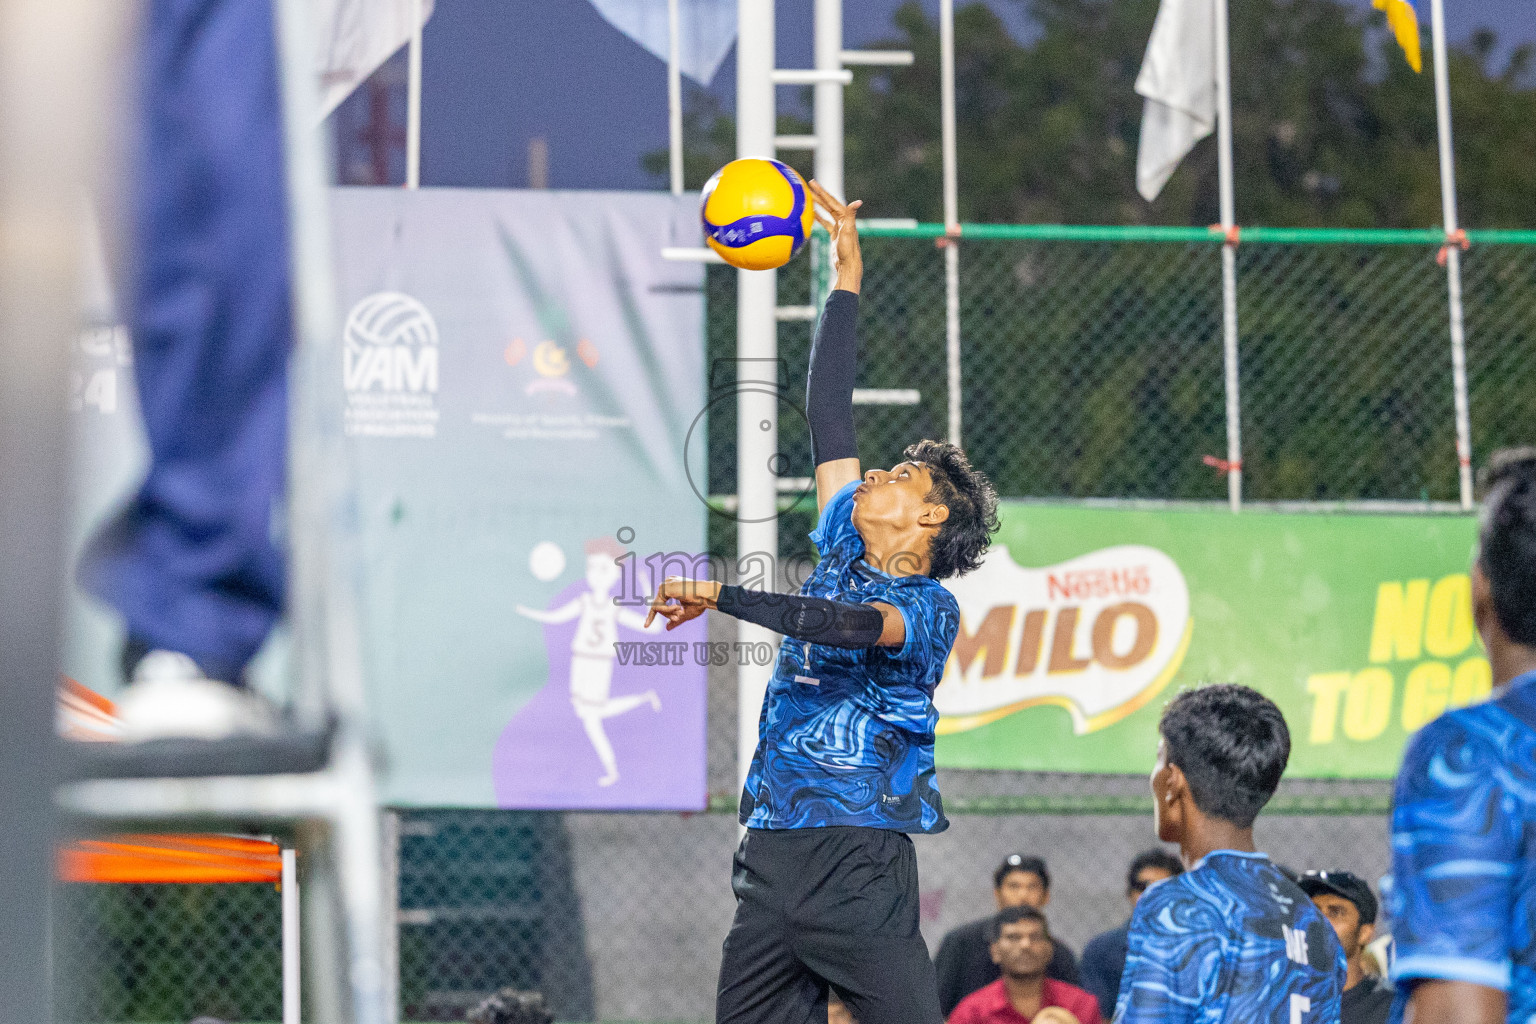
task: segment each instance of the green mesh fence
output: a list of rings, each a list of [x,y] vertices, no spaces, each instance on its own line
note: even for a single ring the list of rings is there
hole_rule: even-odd
[[[733,674],[712,674],[708,712],[711,813],[695,815],[418,810],[402,813],[397,832],[399,989],[403,1020],[453,1020],[492,990],[508,984],[543,990],[563,1021],[710,1021],[720,942],[730,921],[737,707]],[[1225,500],[1226,480],[1202,460],[1226,453],[1219,240],[1205,230],[968,226],[960,243],[963,442],[1007,496]],[[1319,232],[1247,229],[1237,250],[1243,447],[1248,501],[1454,501],[1458,492],[1446,281],[1434,232]],[[279,896],[270,886],[63,886],[55,893],[58,1018],[72,1022],[187,1021],[202,1013],[233,1021],[275,1021],[280,1013]],[[1053,865],[1052,931],[1073,949],[1124,920],[1123,877],[1128,858],[1153,842],[1144,779],[947,771],[941,777],[953,827],[918,842],[925,934],[932,949],[946,930],[988,912],[991,868],[1011,852],[1040,853]],[[860,388],[918,392],[915,404],[863,404],[855,410],[863,461],[889,465],[913,439],[945,435],[948,420],[943,257],[932,225],[906,230],[866,230]],[[1473,459],[1536,434],[1536,233],[1474,232],[1462,260]],[[1348,868],[1374,880],[1387,869],[1386,786],[1379,783],[1288,782],[1259,825],[1259,843],[1292,867]],[[730,361],[735,351],[735,271],[711,266],[707,276],[709,358]],[[716,495],[734,492],[735,408],[720,402],[711,421],[710,482]],[[778,329],[787,401],[801,405],[812,324],[788,319]],[[781,552],[805,555],[815,504],[804,500],[781,513]],[[779,429],[790,476],[811,473],[804,420],[785,415]],[[802,257],[779,274],[782,305],[809,302],[811,261]],[[711,516],[711,550],[733,552],[734,522]]]
[[[1009,496],[1218,500],[1226,496],[1226,479],[1203,459],[1227,456],[1219,236],[1203,229],[965,226],[960,249],[962,440],[973,461]],[[1459,497],[1446,271],[1436,260],[1442,238],[1430,231],[1244,230],[1237,250],[1240,390],[1246,501],[1454,501]],[[864,231],[865,285],[861,311],[861,388],[920,390],[917,406],[860,406],[856,413],[863,461],[888,465],[916,437],[945,435],[948,419],[942,228],[925,224],[912,229],[871,228]],[[1536,439],[1536,363],[1527,357],[1536,333],[1536,232],[1474,232],[1462,262],[1474,466],[1497,447]],[[710,358],[729,359],[735,348],[734,270],[714,266],[708,275]],[[811,323],[786,321],[778,330],[790,401],[801,402]],[[735,491],[734,420],[724,415],[711,425],[711,485],[717,494]],[[809,473],[809,443],[797,417],[781,421],[781,446],[795,474]],[[810,292],[810,260],[800,259],[779,273],[781,304],[804,305]],[[784,551],[801,551],[811,515],[796,507],[783,520]],[[711,536],[728,550],[733,530],[721,522]]]
[[[186,885],[73,883],[56,886],[54,896],[55,1003],[57,1020],[74,1022],[189,1021],[202,1014],[230,1021],[279,1021],[282,1003],[281,898],[273,885],[259,883]]]

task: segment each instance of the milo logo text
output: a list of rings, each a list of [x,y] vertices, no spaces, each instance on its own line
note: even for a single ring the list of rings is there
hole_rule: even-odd
[[[1079,735],[1113,724],[1149,702],[1178,671],[1191,634],[1188,587],[1177,565],[1163,552],[1146,546],[1124,545],[1103,549],[1054,566],[1036,569],[1018,566],[1004,545],[994,545],[981,569],[948,584],[961,608],[960,630],[934,701],[941,715],[940,733],[969,730],[1031,706],[1048,704],[1066,708]]]

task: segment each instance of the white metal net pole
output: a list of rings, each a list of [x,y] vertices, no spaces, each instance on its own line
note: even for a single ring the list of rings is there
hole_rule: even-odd
[[[670,178],[671,194],[680,196],[684,190],[684,162],[681,73],[680,68],[680,0],[668,0],[668,21],[669,39],[668,62],[669,150]]]
[[[1223,340],[1227,433],[1228,490],[1230,507],[1234,513],[1240,511],[1243,495],[1237,292],[1235,259],[1236,249],[1231,233],[1236,223],[1233,175],[1228,8],[1227,0],[1217,0],[1215,7],[1216,82],[1218,105],[1218,151],[1221,225],[1229,236],[1222,249],[1223,309]]]
[[[955,75],[954,0],[941,0],[940,11],[941,73],[941,135],[944,217],[947,236],[945,247],[946,357],[948,384],[948,407],[947,438],[955,445],[962,444],[962,396],[959,279],[959,240]]]
[[[296,850],[284,848],[281,852],[281,899],[283,988],[282,1015],[283,1024],[301,1024],[301,994],[300,905],[296,864]]]
[[[420,180],[421,102],[422,76],[422,0],[411,0],[412,32],[408,46],[406,187],[413,189],[419,188]]]
[[[762,565],[767,574],[763,587],[774,590],[777,578],[777,477],[771,468],[777,449],[777,408],[775,361],[777,357],[776,272],[738,270],[737,378],[737,418],[738,565],[744,568],[743,584],[751,585],[749,565]],[[737,157],[774,158],[775,94],[772,79],[775,50],[775,0],[738,0]],[[748,657],[738,666],[738,777],[744,782],[758,739],[759,715],[773,668]],[[776,635],[763,627],[740,621],[737,638],[751,650],[774,643]]]
[[[1460,503],[1463,510],[1471,510],[1473,502],[1469,400],[1465,350],[1464,321],[1458,240],[1459,229],[1455,187],[1447,55],[1446,51],[1443,0],[1431,0],[1435,92],[1437,109],[1439,157],[1444,228],[1447,235],[1446,260],[1452,357],[1455,421]]]

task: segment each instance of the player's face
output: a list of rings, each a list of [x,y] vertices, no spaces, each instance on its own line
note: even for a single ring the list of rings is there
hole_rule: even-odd
[[[1342,897],[1329,893],[1320,893],[1312,898],[1315,905],[1333,926],[1347,958],[1352,958],[1358,954],[1363,943],[1361,934],[1362,930],[1358,908],[1350,901]]]
[[[934,508],[927,500],[933,484],[931,471],[921,463],[903,462],[889,470],[873,469],[866,472],[862,483],[855,489],[852,519],[856,528],[862,530],[877,525],[887,525],[902,531],[913,526],[924,512]]]
[[[1006,976],[1024,977],[1038,975],[1044,972],[1053,955],[1053,944],[1040,921],[1025,920],[1006,924],[1000,929],[999,938],[991,945],[991,956]]]
[[[995,896],[1000,910],[1025,905],[1041,910],[1049,901],[1049,892],[1040,876],[1032,871],[1015,870],[1007,873],[995,891]]]

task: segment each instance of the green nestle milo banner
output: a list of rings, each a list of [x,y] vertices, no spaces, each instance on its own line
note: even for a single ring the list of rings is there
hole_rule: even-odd
[[[1477,529],[1471,516],[1390,515],[1106,509],[1010,502],[1002,510],[1003,529],[980,570],[948,584],[960,604],[963,624],[935,699],[940,715],[938,762],[947,767],[1117,773],[1149,771],[1154,760],[1160,710],[1180,688],[1207,681],[1237,681],[1263,690],[1283,708],[1293,735],[1290,775],[1308,777],[1391,777],[1408,735],[1444,710],[1481,699],[1490,691],[1490,670],[1472,625],[1468,568]]]

